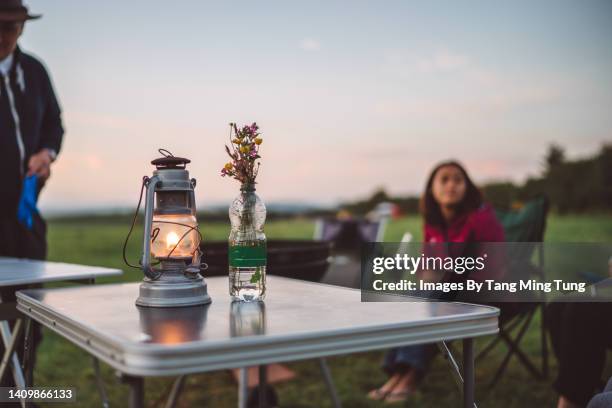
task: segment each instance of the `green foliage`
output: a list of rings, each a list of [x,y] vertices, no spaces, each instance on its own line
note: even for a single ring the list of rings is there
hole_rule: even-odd
[[[603,146],[598,154],[593,157],[571,161],[567,161],[562,148],[552,144],[545,158],[545,168],[541,177],[528,179],[521,187],[510,183],[490,183],[482,187],[488,200],[499,207],[508,207],[518,201],[525,201],[539,194],[546,194],[550,200],[553,209],[562,214],[573,212],[583,213],[587,211],[612,211],[612,145]]]
[[[565,160],[565,153],[564,149],[560,146],[556,144],[551,144],[545,158],[546,167],[545,171],[547,172],[556,167],[562,165]]]
[[[552,144],[544,159],[544,167],[541,175],[529,178],[521,186],[509,181],[493,181],[480,186],[486,199],[496,207],[502,209],[506,209],[529,200],[538,195],[545,194],[550,200],[553,209],[562,214],[566,214],[574,212],[583,213],[590,211],[608,212],[612,211],[612,145],[604,145],[598,154],[592,157],[573,161],[566,161],[563,149],[559,146]],[[419,198],[414,196],[408,197],[391,197],[381,188],[368,199],[350,203],[346,203],[341,206],[354,214],[365,214],[374,209],[377,204],[384,201],[392,202],[399,206],[403,214],[416,214],[419,210]]]
[[[255,273],[251,276],[250,283],[254,284],[260,281],[261,277],[261,274],[260,269],[257,269]]]
[[[491,183],[484,185],[481,189],[486,200],[491,203],[494,207],[502,209],[509,208],[514,201],[518,200],[519,190],[512,182],[499,182],[497,183]]]

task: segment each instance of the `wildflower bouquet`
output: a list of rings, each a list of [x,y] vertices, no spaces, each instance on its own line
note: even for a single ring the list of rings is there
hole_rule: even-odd
[[[226,145],[225,150],[232,160],[224,165],[221,171],[221,176],[226,176],[231,177],[241,182],[243,186],[254,186],[257,175],[259,170],[260,162],[259,148],[263,141],[260,135],[258,126],[255,122],[250,125],[246,125],[239,129],[235,123],[230,123],[230,146]]]
[[[241,192],[232,203],[229,209],[231,228],[228,245],[230,294],[233,300],[248,301],[263,300],[265,293],[265,280],[267,256],[266,239],[263,229],[266,215],[265,205],[255,192],[255,186],[260,164],[259,148],[263,140],[258,132],[259,128],[256,123],[238,128],[235,123],[230,123],[230,146],[226,145],[225,150],[231,159],[221,170],[221,176],[227,176],[238,180],[241,184]]]

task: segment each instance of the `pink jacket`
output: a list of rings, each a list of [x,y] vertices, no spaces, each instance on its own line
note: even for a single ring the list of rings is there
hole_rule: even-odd
[[[505,242],[504,231],[500,223],[497,219],[493,208],[488,204],[483,204],[480,208],[456,219],[446,228],[426,224],[424,228],[424,243],[461,243],[480,242],[484,243],[493,242]],[[470,279],[482,280],[489,279],[499,279],[503,277],[505,272],[504,269],[503,253],[499,246],[490,246],[488,249],[493,250],[494,254],[487,254],[486,266],[485,270],[472,272]],[[483,256],[487,251],[487,248],[479,248],[479,253],[473,254],[469,256]]]

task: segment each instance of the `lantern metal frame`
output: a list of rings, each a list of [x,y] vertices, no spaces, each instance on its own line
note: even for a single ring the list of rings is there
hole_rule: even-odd
[[[145,276],[139,290],[139,296],[136,301],[136,305],[146,307],[180,307],[207,304],[211,302],[206,283],[201,273],[207,264],[201,263],[201,253],[200,249],[201,235],[196,221],[195,226],[167,221],[154,221],[165,223],[174,224],[189,228],[181,237],[166,257],[155,258],[160,262],[153,264],[151,254],[152,240],[156,239],[159,229],[156,233],[153,228],[153,215],[196,215],[194,192],[196,180],[190,177],[185,167],[190,160],[173,156],[170,152],[160,148],[160,152],[164,157],[151,161],[156,167],[152,177],[143,177],[143,189],[146,189],[144,211],[143,251],[140,266]],[[192,230],[196,231],[199,238],[192,256],[170,256],[182,241]],[[177,202],[176,197],[185,199]]]

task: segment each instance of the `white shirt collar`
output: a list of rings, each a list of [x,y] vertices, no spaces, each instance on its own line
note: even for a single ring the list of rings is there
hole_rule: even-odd
[[[4,76],[6,76],[9,72],[11,68],[13,61],[14,57],[12,53],[2,60],[0,60],[0,73]]]

